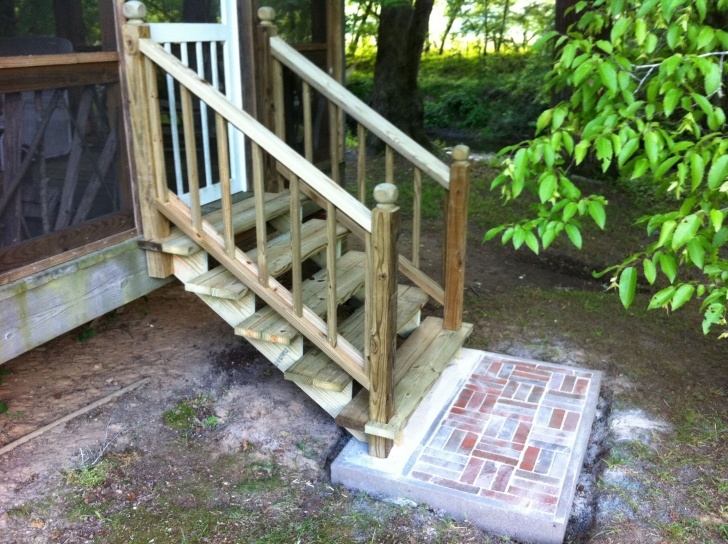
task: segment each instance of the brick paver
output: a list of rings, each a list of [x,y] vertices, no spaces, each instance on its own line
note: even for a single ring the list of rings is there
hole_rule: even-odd
[[[554,516],[565,484],[572,485],[567,476],[580,422],[587,403],[587,396],[594,374],[589,371],[509,358],[485,357],[454,399],[409,468],[408,476],[422,482],[508,505]]]

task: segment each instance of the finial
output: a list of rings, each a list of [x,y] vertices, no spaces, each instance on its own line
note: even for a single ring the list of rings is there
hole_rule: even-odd
[[[258,16],[261,22],[259,23],[263,26],[272,26],[276,14],[274,8],[266,6],[258,8]]]
[[[377,207],[381,209],[395,209],[395,203],[398,197],[398,189],[394,184],[388,183],[383,183],[378,185],[374,189],[374,198],[377,203]]]
[[[455,162],[467,162],[469,158],[470,154],[470,148],[465,145],[461,144],[454,147],[452,151],[452,156]]]
[[[123,14],[127,19],[127,24],[143,24],[143,20],[147,13],[147,8],[141,1],[135,0],[128,0],[123,6]]]

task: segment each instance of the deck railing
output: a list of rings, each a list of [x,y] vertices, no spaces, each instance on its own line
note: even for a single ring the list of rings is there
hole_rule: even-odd
[[[300,331],[370,393],[370,418],[371,422],[387,424],[394,413],[393,394],[393,371],[396,342],[396,309],[399,214],[396,204],[397,190],[393,184],[381,184],[373,192],[378,206],[372,211],[285,143],[280,136],[234,105],[218,90],[149,37],[148,26],[141,24],[127,24],[124,28],[125,53],[140,201],[145,236],[159,238],[169,232],[169,221],[178,227]],[[366,256],[364,354],[338,332],[339,281],[348,289],[346,278],[337,278],[336,267],[342,233],[340,223],[363,240]],[[228,124],[243,133],[251,144],[256,226],[256,258],[252,258],[235,245],[227,131]],[[290,239],[292,286],[290,291],[276,280],[270,269],[266,213],[265,164],[272,161],[287,179],[290,193]],[[317,203],[326,211],[326,261],[327,273],[326,321],[303,302],[301,264],[313,251],[302,245],[301,192]],[[217,171],[220,178],[222,225],[220,229],[203,218],[198,177],[197,144],[191,96],[202,102],[215,116],[215,138],[217,142]],[[163,112],[157,86],[160,76],[173,79],[180,89],[184,150],[190,199],[188,206],[168,186],[165,164],[162,124]],[[467,187],[467,162],[457,163],[450,181],[444,178],[448,167],[413,155],[412,160],[431,175],[436,174],[452,189],[452,179]],[[439,287],[407,259],[405,265],[399,256],[399,268],[443,303],[448,303],[448,287]],[[386,457],[392,442],[383,436],[370,436],[370,453]],[[150,273],[160,275],[172,273],[165,256],[150,259]],[[460,328],[460,312],[447,328]],[[401,152],[404,147],[391,137],[391,147]],[[456,213],[449,213],[448,218],[461,217]]]
[[[273,8],[263,7],[258,12],[261,22],[261,32],[269,38],[269,50],[264,52],[271,55],[270,72],[262,77],[270,82],[263,85],[270,90],[270,109],[275,113],[269,117],[274,123],[272,128],[281,139],[285,139],[285,110],[282,73],[285,67],[300,78],[303,119],[304,156],[311,162],[313,155],[313,126],[311,117],[313,89],[328,102],[330,145],[330,176],[335,181],[341,184],[342,178],[339,166],[343,159],[343,114],[357,122],[357,194],[360,202],[365,203],[367,180],[367,138],[370,133],[385,144],[385,182],[395,184],[395,158],[397,154],[411,165],[413,171],[412,186],[412,250],[409,258],[401,254],[398,257],[399,270],[444,307],[444,322],[447,329],[458,330],[462,324],[462,313],[469,179],[468,148],[460,145],[453,150],[454,165],[449,167],[342,86],[318,68],[304,56],[276,35]],[[422,199],[423,174],[445,189],[445,225],[443,241],[443,276],[441,284],[424,273],[421,267]]]

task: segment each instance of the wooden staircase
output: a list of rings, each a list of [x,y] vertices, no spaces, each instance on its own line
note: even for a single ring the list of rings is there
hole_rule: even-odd
[[[301,332],[282,315],[267,304],[256,309],[255,293],[224,265],[208,269],[209,253],[177,227],[168,236],[158,240],[149,239],[139,243],[145,249],[172,255],[175,276],[184,284],[186,290],[195,293],[211,308],[234,328],[235,333],[250,342],[281,371],[359,440],[366,441],[366,433],[396,439],[423,397],[471,332],[472,326],[466,324],[457,331],[444,331],[442,319],[429,317],[420,323],[420,312],[430,298],[423,290],[411,285],[398,285],[396,329],[402,340],[395,359],[395,415],[388,424],[376,426],[369,423],[369,397],[366,389],[356,387],[353,378],[319,349],[307,345]],[[338,306],[346,303],[351,312],[339,325],[338,332],[360,351],[365,349],[365,308],[363,304],[366,265],[364,252],[348,251],[336,260],[337,291],[336,295]],[[290,204],[290,194],[285,193],[266,195],[266,222],[272,230],[267,247],[269,271],[276,278],[286,273],[292,267],[291,232],[278,232],[270,227],[270,221],[287,214]],[[314,218],[302,223],[301,236],[304,259],[325,264],[322,254],[327,250],[326,221]],[[302,283],[303,303],[321,317],[327,318],[328,269],[321,268]],[[248,198],[233,205],[233,231],[243,238],[249,238],[255,227],[255,199]],[[212,224],[221,221],[220,209],[203,214],[203,220]],[[337,239],[342,240],[348,232],[343,226],[337,226]],[[257,261],[257,251],[255,247],[246,254],[253,261]]]
[[[140,21],[124,26],[125,58],[141,223],[150,276],[160,277],[176,276],[231,326],[358,439],[368,442],[371,455],[385,458],[420,402],[473,329],[462,318],[469,168],[467,147],[453,150],[454,165],[448,167],[358,100],[281,40],[270,33],[267,54],[279,75],[284,65],[303,80],[305,158],[285,143],[280,87],[274,89],[276,126],[268,127],[232,103],[214,85],[200,77],[149,36],[149,28]],[[327,98],[332,133],[337,132],[344,111],[359,122],[358,200],[340,186],[341,137],[332,137],[330,173],[324,173],[312,163],[311,87]],[[429,277],[419,266],[423,173],[444,190],[446,206],[443,248],[443,278],[440,283]],[[395,151],[412,164],[414,203],[411,258],[399,254],[400,218],[394,175]],[[157,82],[163,79],[180,94],[183,147],[175,148],[176,190],[171,190],[162,119],[176,117],[163,109]],[[234,193],[231,188],[229,126],[243,133],[251,146],[251,194]],[[367,129],[386,143],[386,182],[374,188],[375,209],[366,208],[365,142]],[[193,106],[194,96],[214,118],[217,165],[211,165],[210,140],[199,141]],[[213,171],[221,200],[203,206],[201,181],[210,181]],[[443,306],[442,318],[429,317],[421,321],[421,310],[430,299]],[[346,237],[355,236],[365,251],[344,251]],[[204,166],[198,165],[198,146],[203,148]],[[184,184],[180,184],[182,155],[185,159]],[[282,79],[277,77],[263,87],[274,88]]]

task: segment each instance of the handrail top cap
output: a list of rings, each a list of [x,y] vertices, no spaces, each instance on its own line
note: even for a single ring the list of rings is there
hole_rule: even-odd
[[[129,23],[140,23],[147,14],[147,8],[143,2],[136,0],[130,0],[124,3],[122,10],[123,14],[127,19]]]
[[[388,183],[383,183],[377,185],[374,189],[374,198],[377,203],[377,207],[385,209],[389,209],[394,208],[394,205],[398,197],[398,188],[394,184]]]
[[[275,19],[276,13],[274,8],[267,6],[263,6],[259,8],[257,13],[262,25],[271,25]]]
[[[456,146],[452,150],[452,156],[454,160],[459,162],[468,160],[470,155],[470,148],[465,145],[461,144]]]

